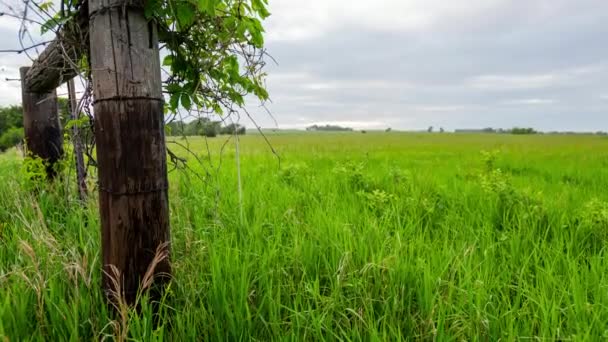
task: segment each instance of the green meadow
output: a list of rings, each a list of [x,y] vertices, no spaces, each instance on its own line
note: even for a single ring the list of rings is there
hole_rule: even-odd
[[[86,204],[78,202],[73,167],[67,167],[62,179],[50,185],[28,179],[27,164],[15,149],[0,155],[0,341],[125,340],[135,341],[282,340],[326,341],[467,340],[600,340],[608,338],[608,139],[601,136],[377,133],[352,133],[296,133],[241,136],[237,150],[234,138],[167,137],[170,151],[188,163],[170,171],[170,186],[173,279],[156,311],[143,294],[138,308],[109,309],[101,290],[100,233],[95,193]]]

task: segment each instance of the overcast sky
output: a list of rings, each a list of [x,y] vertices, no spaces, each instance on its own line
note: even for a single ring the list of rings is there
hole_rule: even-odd
[[[281,128],[304,127],[313,123],[336,123],[358,128],[422,129],[431,125],[448,129],[460,128],[530,126],[544,130],[608,130],[608,0],[270,0],[271,17],[266,24],[268,50],[279,63],[268,67],[268,86],[273,102],[269,107]],[[18,66],[27,63],[24,56],[1,54],[0,59],[0,105],[20,103],[19,83],[3,81],[5,77],[16,77]],[[17,22],[0,17],[0,43],[3,48],[17,47]],[[264,111],[252,106],[255,118],[264,128],[275,125]]]

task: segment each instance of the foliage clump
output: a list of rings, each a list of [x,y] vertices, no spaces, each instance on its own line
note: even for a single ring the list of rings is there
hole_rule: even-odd
[[[145,16],[157,23],[159,40],[167,54],[162,63],[168,70],[169,76],[165,82],[165,88],[169,96],[168,110],[174,113],[181,107],[189,111],[193,109],[203,113],[230,114],[237,108],[244,106],[246,96],[250,94],[262,101],[269,99],[264,80],[266,75],[263,69],[265,65],[264,30],[262,23],[270,14],[267,8],[267,0],[231,0],[169,1],[153,0],[146,2]]]
[[[341,179],[352,189],[357,190],[363,190],[367,191],[371,190],[372,185],[371,180],[364,172],[365,167],[363,163],[357,163],[349,161],[344,163],[339,164],[333,169],[333,173],[337,175]]]
[[[509,176],[496,166],[497,158],[500,152],[496,150],[490,152],[484,151],[482,152],[484,164],[484,168],[479,177],[480,184],[485,193],[496,195],[496,210],[494,214],[494,224],[498,229],[521,228],[525,227],[543,230],[548,224],[548,214],[543,204],[541,194],[528,191],[523,191],[514,187]]]
[[[586,248],[592,251],[598,251],[606,247],[608,240],[608,203],[595,198],[587,202],[580,211],[579,216],[579,222],[576,239],[580,241],[582,244]]]

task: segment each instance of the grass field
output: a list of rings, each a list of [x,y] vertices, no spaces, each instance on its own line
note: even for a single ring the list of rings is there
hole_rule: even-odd
[[[100,288],[100,236],[95,197],[83,209],[76,200],[73,181],[43,188],[34,194],[22,180],[21,160],[14,150],[0,156],[0,334],[5,341],[129,339],[136,340],[388,340],[598,340],[608,338],[608,139],[594,136],[529,136],[379,133],[307,134],[270,134],[269,139],[280,156],[280,163],[259,134],[240,138],[241,202],[239,196],[234,140],[221,151],[225,138],[180,140],[168,145],[176,153],[189,158],[192,171],[172,171],[170,190],[174,276],[155,328],[150,308],[144,301],[140,314],[132,311],[114,315],[107,309]],[[186,153],[179,145],[188,144],[193,154]]]

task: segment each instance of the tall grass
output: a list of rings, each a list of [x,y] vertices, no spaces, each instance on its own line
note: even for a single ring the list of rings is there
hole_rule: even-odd
[[[280,165],[260,136],[243,136],[240,147],[243,200],[238,199],[234,146],[231,142],[220,156],[223,140],[190,138],[190,148],[197,158],[171,144],[170,148],[189,158],[194,172],[171,172],[172,261],[175,275],[156,318],[144,297],[141,310],[110,311],[100,289],[100,236],[95,197],[83,207],[77,202],[74,184],[59,183],[30,192],[21,178],[21,161],[13,151],[0,156],[0,335],[7,340],[280,340],[494,340],[503,339],[596,340],[608,337],[608,263],[605,252],[608,232],[608,140],[596,137],[399,134],[288,134],[269,137],[281,156]]]

